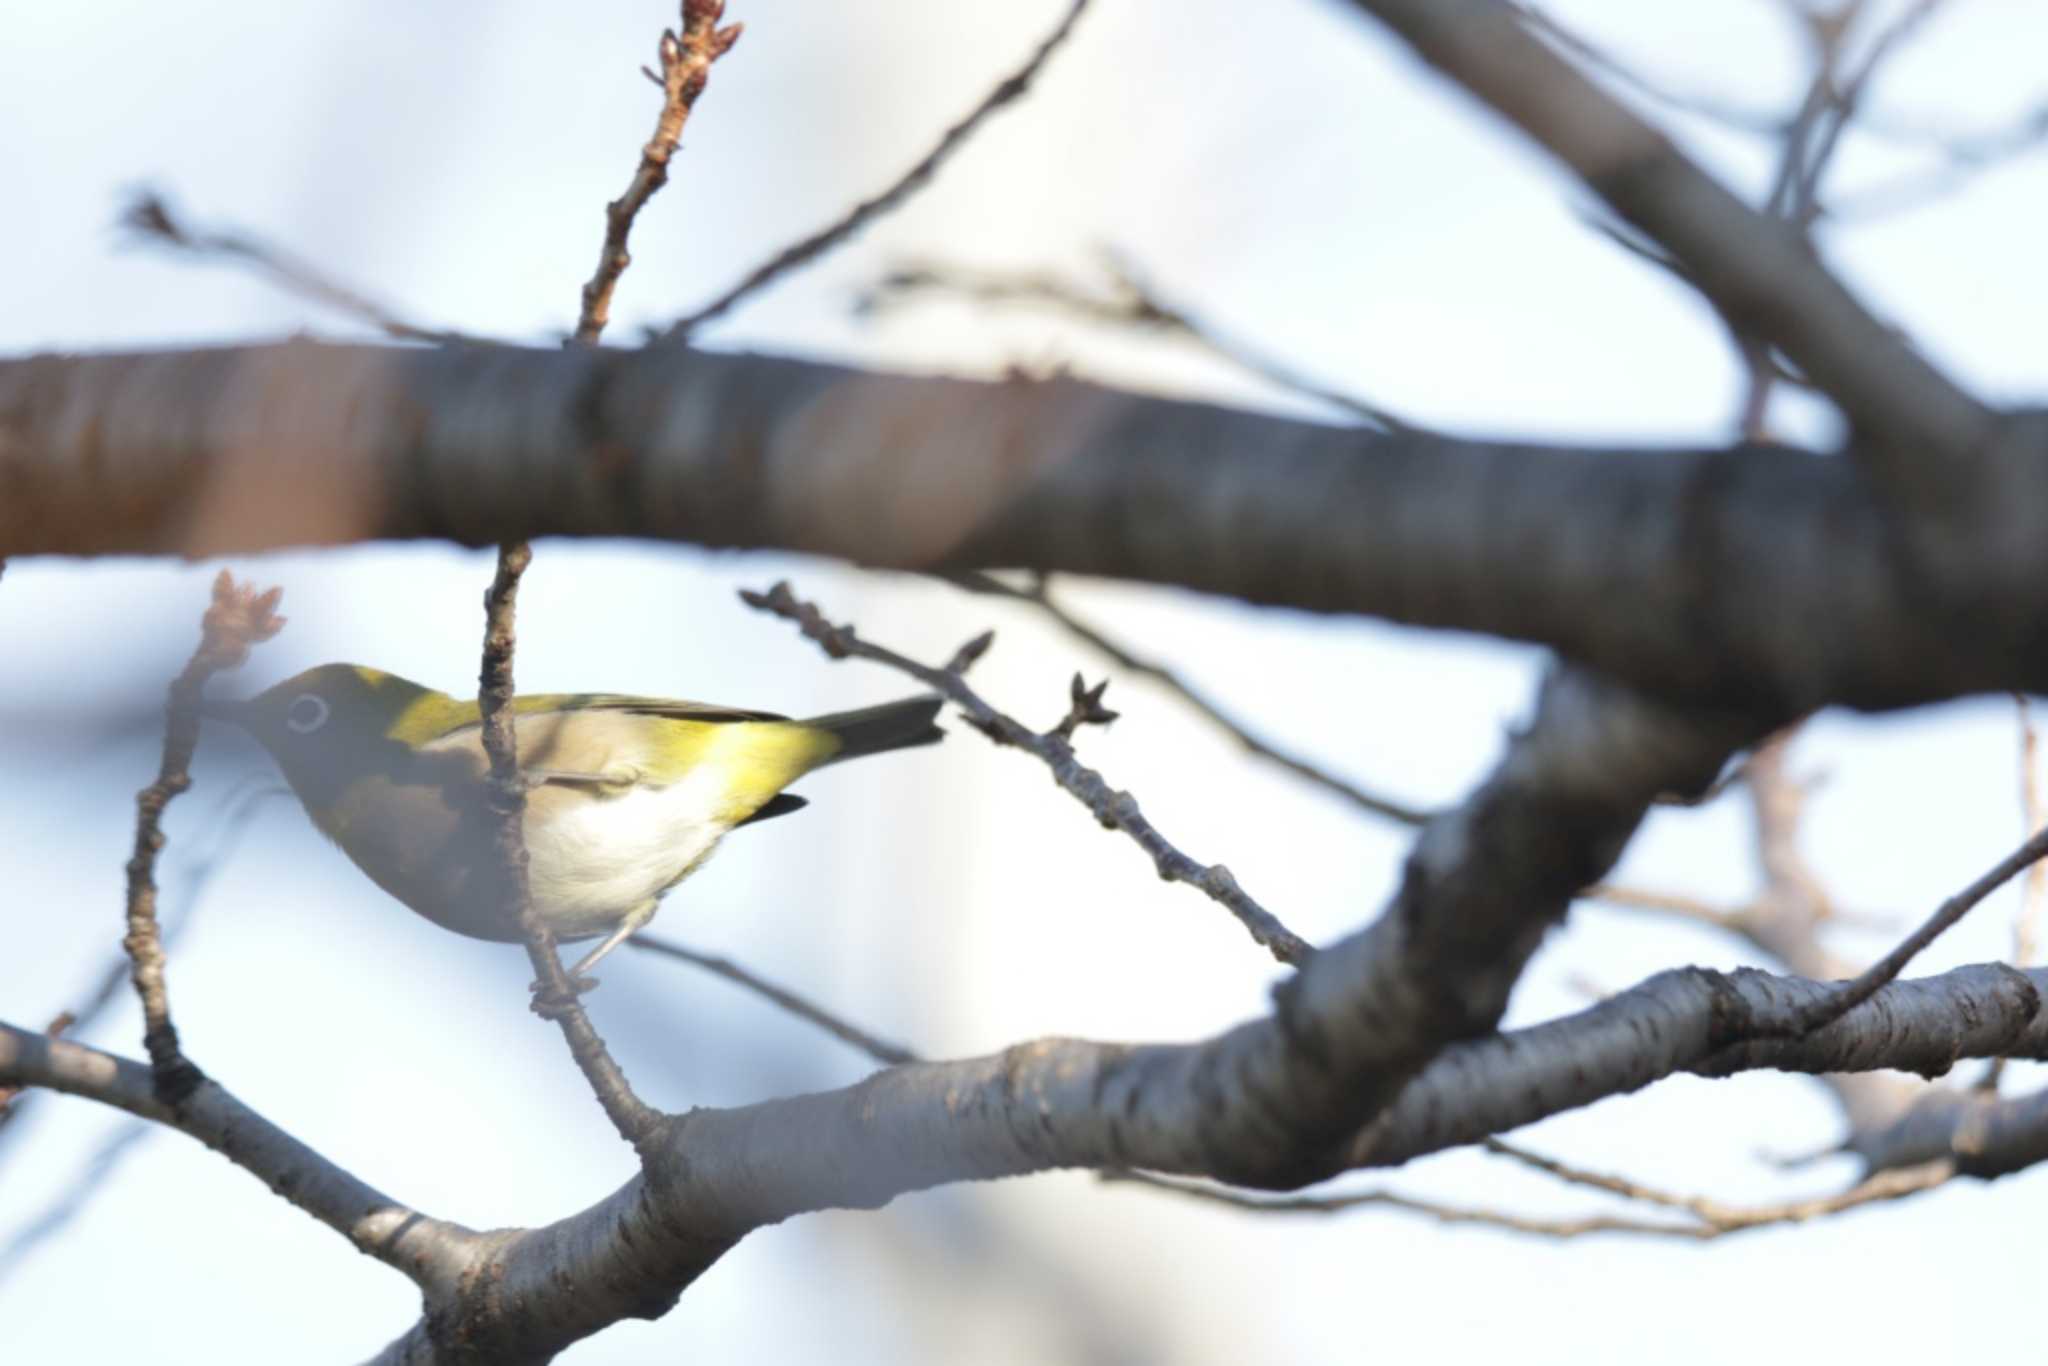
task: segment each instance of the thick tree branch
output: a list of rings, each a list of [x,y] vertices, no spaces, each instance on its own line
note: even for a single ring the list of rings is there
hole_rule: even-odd
[[[2014,687],[2048,692],[2048,633],[2037,604],[2048,575],[2048,538],[1994,533],[1938,575],[1902,557],[1895,524],[1846,462],[1775,446],[1701,450],[1594,449],[1377,434],[1109,390],[1069,380],[991,383],[880,374],[777,358],[686,351],[406,350],[294,343],[281,346],[0,362],[0,553],[222,553],[300,544],[430,536],[479,545],[552,534],[660,537],[712,545],[790,548],[915,569],[1020,565],[1171,583],[1267,603],[1373,615],[1542,643],[1654,692],[1745,701],[1786,718],[1831,702],[1876,709]],[[2048,425],[2026,417],[2013,432],[2048,449]]]
[[[1396,1165],[1426,1153],[1470,1143],[1609,1096],[1625,1094],[1679,1072],[1721,1077],[1759,1068],[1814,1074],[1892,1069],[1940,1076],[1960,1058],[1981,1056],[2048,1057],[2048,1022],[2040,1008],[2048,970],[2024,972],[1996,964],[1962,968],[1931,978],[1892,983],[1835,1023],[1804,1037],[1793,1032],[1805,1012],[1838,988],[1834,985],[1744,969],[1725,974],[1696,968],[1669,971],[1574,1016],[1454,1048],[1426,1070],[1379,1122],[1361,1134],[1350,1155],[1357,1166]]]
[[[1930,1089],[1891,1123],[1851,1134],[1841,1147],[1861,1159],[1869,1171],[1878,1172],[1906,1168],[1934,1160],[1953,1159],[1959,1173],[1987,1180],[2018,1172],[2048,1158],[2048,1088],[2005,1100],[1985,1089]],[[2028,974],[2039,982],[2038,972]]]
[[[542,1229],[476,1234],[408,1211],[317,1157],[206,1081],[177,1112],[154,1099],[146,1067],[29,1031],[0,1026],[0,1082],[46,1086],[99,1100],[201,1138],[374,1255],[421,1281],[437,1323],[460,1327],[473,1355],[443,1355],[423,1324],[393,1347],[385,1360],[535,1360],[624,1316],[654,1317],[749,1230],[813,1209],[878,1206],[899,1194],[943,1183],[1074,1167],[1151,1170],[1228,1179],[1239,1162],[1201,1137],[1260,1107],[1262,1094],[1217,1090],[1230,1079],[1200,1059],[1249,1048],[1275,1024],[1259,1020],[1204,1044],[1132,1046],[1043,1039],[990,1058],[899,1066],[842,1091],[771,1101],[737,1110],[691,1112],[651,1154],[646,1172],[591,1209]],[[1887,986],[1838,1022],[1803,1038],[1786,1035],[1800,1011],[1835,988],[1756,972],[1668,972],[1571,1018],[1447,1048],[1346,1151],[1351,1165],[1387,1165],[1482,1138],[1685,1071],[1720,1077],[1762,1067],[1807,1072],[1899,1068],[1937,1074],[1962,1057],[2048,1058],[2047,971],[1984,965]],[[1941,1159],[1957,1141],[1957,1171],[1990,1176],[2048,1154],[2048,1106],[2038,1097],[2002,1103],[1976,1093],[1991,1128],[1944,1125],[1933,1115],[1891,1147],[1897,1167]],[[1980,1160],[1962,1146],[1989,1137]]]
[[[1925,517],[1944,510],[1969,511],[1956,497],[1996,435],[1994,415],[1917,354],[1898,333],[1879,322],[1820,265],[1797,229],[1751,211],[1653,129],[1536,39],[1510,5],[1493,0],[1353,0],[1411,44],[1418,54],[1556,154],[1619,215],[1666,249],[1736,330],[1777,345],[1865,431],[1878,436],[1858,450],[1896,504]]]

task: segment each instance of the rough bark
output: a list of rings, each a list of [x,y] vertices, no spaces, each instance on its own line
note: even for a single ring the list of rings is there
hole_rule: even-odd
[[[391,348],[290,343],[276,346],[0,362],[0,555],[225,552],[432,536],[474,545],[550,535],[623,536],[798,550],[902,567],[1028,566],[1170,583],[1277,605],[1373,615],[1536,642],[1651,691],[1789,716],[1831,703],[1885,709],[1989,690],[2048,689],[2048,620],[2034,609],[2048,566],[2048,540],[2025,531],[2048,470],[2038,421],[2007,420],[1996,511],[1976,520],[1968,554],[1919,554],[1851,461],[1779,447],[1608,449],[1381,434],[1112,390],[1070,380],[983,382],[874,373],[790,359],[661,348],[630,352]]]

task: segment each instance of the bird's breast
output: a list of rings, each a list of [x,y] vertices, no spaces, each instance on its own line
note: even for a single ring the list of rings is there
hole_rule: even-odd
[[[623,913],[660,895],[706,857],[730,825],[721,808],[726,805],[726,783],[706,765],[663,787],[639,786],[612,795],[564,785],[546,785],[530,793],[525,826],[531,892],[536,906],[561,935],[594,934],[613,925]]]

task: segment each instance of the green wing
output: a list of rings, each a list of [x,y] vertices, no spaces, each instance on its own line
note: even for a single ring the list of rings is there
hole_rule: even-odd
[[[682,700],[618,694],[581,693],[519,695],[513,699],[515,716],[577,711],[605,711],[656,716],[675,720],[717,723],[787,721],[786,715]],[[417,744],[446,740],[481,726],[479,703],[473,698],[456,698],[442,693],[428,693],[407,709],[389,733],[395,737]]]

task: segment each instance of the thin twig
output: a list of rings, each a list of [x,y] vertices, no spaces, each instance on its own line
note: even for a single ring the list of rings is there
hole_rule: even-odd
[[[241,666],[253,645],[272,638],[285,624],[275,613],[282,589],[259,593],[238,585],[225,570],[214,580],[211,603],[202,620],[202,638],[189,662],[169,687],[158,779],[138,793],[136,832],[132,856],[127,865],[126,934],[122,943],[131,961],[131,978],[144,1010],[144,1044],[150,1058],[159,1098],[175,1107],[204,1079],[199,1069],[183,1056],[171,1017],[166,980],[166,963],[157,916],[156,859],[165,842],[160,820],[168,802],[190,787],[189,765],[198,741],[201,693],[213,674]]]
[[[311,265],[246,233],[227,229],[196,230],[187,226],[156,192],[145,189],[135,193],[119,217],[120,225],[147,239],[186,251],[199,258],[218,258],[253,267],[286,290],[363,321],[393,339],[441,345],[500,345],[504,343],[470,334],[424,327],[406,320],[357,291],[330,278]]]
[[[513,715],[516,599],[519,581],[532,556],[524,541],[500,546],[496,575],[485,599],[486,623],[479,691],[483,746],[490,760],[489,801],[499,824],[494,836],[523,941],[537,977],[533,1006],[535,1012],[558,1023],[575,1060],[619,1134],[644,1154],[663,1129],[663,1116],[640,1100],[580,1004],[577,989],[560,963],[553,931],[532,900],[528,876],[529,857],[524,838],[525,784],[519,769]]]
[[[66,1188],[47,1203],[40,1213],[20,1227],[0,1250],[0,1285],[19,1266],[23,1264],[35,1250],[63,1232],[78,1217],[107,1182],[118,1164],[137,1144],[160,1131],[157,1125],[138,1119],[130,1119],[120,1124],[92,1155]]]
[[[796,598],[786,582],[779,582],[766,594],[742,590],[740,597],[749,605],[795,623],[833,659],[856,657],[880,663],[920,680],[958,705],[972,724],[994,742],[1026,750],[1046,764],[1061,787],[1083,803],[1104,827],[1122,831],[1150,856],[1162,880],[1191,884],[1236,916],[1254,940],[1281,962],[1296,966],[1307,959],[1313,949],[1249,896],[1222,864],[1204,866],[1177,849],[1145,819],[1131,793],[1111,789],[1098,772],[1080,763],[1068,739],[1056,731],[1036,732],[991,706],[964,679],[961,668],[987,647],[990,636],[977,637],[946,669],[934,669],[860,638],[850,626],[834,625],[813,605]]]
[[[224,815],[210,848],[192,861],[180,911],[158,917],[161,942],[171,942],[194,916],[213,877],[226,864],[229,855],[251,824],[259,803],[266,798],[289,795],[288,788],[267,781],[223,802]],[[125,954],[108,963],[95,987],[76,1006],[61,1013],[47,1031],[51,1036],[84,1034],[115,998],[131,973]],[[12,1094],[0,1087],[0,1153],[4,1153],[4,1140],[10,1126],[32,1107],[34,1096]]]
[[[1371,813],[1407,825],[1421,825],[1431,817],[1428,811],[1372,793],[1297,756],[1276,748],[1165,664],[1138,655],[1072,613],[1051,596],[1049,583],[1041,578],[1028,588],[1018,588],[982,571],[962,571],[939,576],[967,591],[1031,604],[1062,629],[1128,671],[1158,682],[1247,751]]]
[[[653,134],[643,148],[640,162],[624,195],[606,205],[606,232],[597,268],[582,290],[582,303],[574,339],[580,343],[594,346],[608,322],[612,293],[631,260],[627,241],[637,215],[668,180],[668,167],[695,102],[706,86],[711,65],[730,50],[741,34],[742,26],[716,27],[724,12],[724,0],[682,0],[680,33],[664,29],[657,49],[664,100]]]
[[[1801,1034],[1813,1032],[1837,1020],[1894,979],[1916,955],[1954,925],[1989,894],[2044,857],[2048,857],[2048,828],[2040,829],[1978,879],[1944,901],[1929,918],[1876,963],[1827,998],[1815,1003],[1802,1017],[1797,1027]]]
[[[1823,207],[1824,215],[1835,222],[1859,221],[1907,210],[1948,196],[1970,179],[2048,145],[2048,103],[2029,110],[2006,129],[1973,137],[1937,141],[1942,160],[1935,168],[1904,173],[1865,189],[1830,198]]]
[[[498,820],[496,844],[525,947],[536,974],[533,1010],[558,1024],[574,1058],[618,1133],[645,1157],[666,1126],[662,1114],[641,1101],[581,1005],[579,989],[561,965],[553,931],[532,900],[524,828],[527,788],[519,768],[513,715],[516,600],[519,583],[532,558],[530,545],[520,540],[500,545],[494,579],[485,597],[486,623],[479,692],[483,744],[490,761],[489,790],[492,809]],[[681,0],[681,33],[664,29],[658,51],[665,102],[626,193],[606,206],[606,232],[597,271],[585,286],[574,341],[595,346],[607,324],[612,294],[631,260],[625,246],[636,216],[667,182],[667,168],[688,117],[706,85],[711,64],[730,50],[742,32],[739,24],[719,29],[725,0]]]
[[[1900,1199],[1938,1187],[1956,1175],[1953,1162],[1943,1160],[1878,1173],[1848,1189],[1833,1195],[1763,1206],[1737,1206],[1703,1197],[1675,1195],[1622,1178],[1583,1171],[1493,1139],[1486,1139],[1486,1150],[1511,1158],[1561,1180],[1688,1216],[1692,1222],[1674,1223],[1611,1215],[1546,1218],[1482,1208],[1449,1205],[1383,1190],[1316,1196],[1276,1197],[1249,1193],[1210,1183],[1139,1172],[1104,1172],[1104,1181],[1137,1184],[1253,1213],[1334,1215],[1373,1206],[1422,1215],[1442,1223],[1477,1225],[1560,1240],[1596,1234],[1619,1234],[1703,1241],[1764,1227],[1805,1222],[1872,1204]]]
[[[1073,0],[1064,17],[1020,68],[996,85],[967,116],[946,130],[934,147],[905,174],[879,194],[860,202],[833,223],[782,249],[721,294],[669,328],[662,340],[680,341],[778,279],[843,244],[876,218],[892,211],[923,187],[992,114],[1023,96],[1053,54],[1064,44],[1090,0]]]
[[[2019,752],[2020,766],[2019,780],[2023,821],[2028,835],[2035,834],[2048,825],[2048,805],[2044,805],[2040,777],[2038,733],[2032,720],[2030,702],[2024,694],[2015,694],[2020,740]],[[2035,961],[2040,940],[2039,931],[2044,905],[2048,903],[2048,863],[2037,862],[2028,868],[2024,883],[2021,909],[2014,926],[2013,964],[2025,968]]]
[[[1820,129],[1820,141],[1807,158],[1795,204],[1785,214],[1803,230],[1809,228],[1819,212],[1819,186],[1845,131],[1856,119],[1867,92],[1882,65],[1940,6],[1943,0],[1916,0],[1872,41],[1861,67],[1830,99],[1830,117]],[[1847,8],[1851,18],[1862,8],[1860,0]],[[1823,68],[1832,76],[1832,59]]]
[[[2033,722],[2029,700],[2024,693],[2014,693],[2018,738],[2018,771],[2020,803],[2024,830],[2029,836],[2048,826],[2048,811],[2044,811],[2039,770],[2039,738]],[[2013,966],[2026,968],[2036,957],[2043,903],[2048,897],[2048,862],[2036,862],[2027,869],[2022,886],[2021,906],[2013,924]],[[1993,1058],[1977,1084],[1981,1089],[1995,1093],[2000,1087],[2006,1058]]]
[[[1749,913],[1747,907],[1722,907],[1685,894],[1631,887],[1603,882],[1588,887],[1580,893],[1580,898],[1614,907],[1668,915],[1725,930],[1740,932]]]
[[[678,943],[642,933],[628,938],[627,945],[697,966],[734,983],[827,1032],[884,1065],[893,1066],[919,1061],[918,1055],[902,1046],[887,1042],[781,986],[771,983],[728,959],[695,951]]]
[[[893,269],[861,294],[854,305],[857,313],[872,315],[920,294],[943,293],[991,305],[1026,305],[1052,309],[1095,324],[1137,328],[1182,340],[1273,386],[1330,406],[1383,431],[1413,433],[1424,430],[1381,406],[1310,378],[1292,365],[1234,337],[1159,296],[1126,258],[1111,248],[1101,253],[1110,287],[1106,293],[1046,271],[1004,272],[983,270],[942,261],[919,262]]]
[[[1704,1236],[1715,1236],[1768,1226],[1802,1222],[1843,1212],[1865,1205],[1899,1199],[1938,1187],[1955,1177],[1955,1165],[1945,1160],[1880,1172],[1836,1194],[1761,1206],[1740,1206],[1705,1197],[1672,1193],[1625,1178],[1580,1169],[1491,1137],[1483,1145],[1488,1151],[1513,1160],[1565,1182],[1691,1215],[1701,1222]]]
[[[1534,33],[1557,48],[1653,101],[1675,111],[1709,120],[1739,132],[1776,137],[1783,134],[1787,120],[1772,112],[1740,105],[1712,94],[1674,89],[1644,76],[1630,64],[1588,40],[1533,5],[1513,2],[1511,6]]]
[[[1135,1185],[1241,1211],[1267,1215],[1335,1215],[1365,1208],[1383,1208],[1420,1215],[1446,1225],[1472,1225],[1555,1239],[1569,1239],[1593,1234],[1614,1233],[1695,1239],[1712,1236],[1708,1231],[1693,1225],[1659,1223],[1607,1215],[1552,1219],[1482,1208],[1452,1205],[1379,1189],[1324,1196],[1272,1196],[1255,1194],[1221,1185],[1142,1172],[1103,1172],[1103,1182]]]

